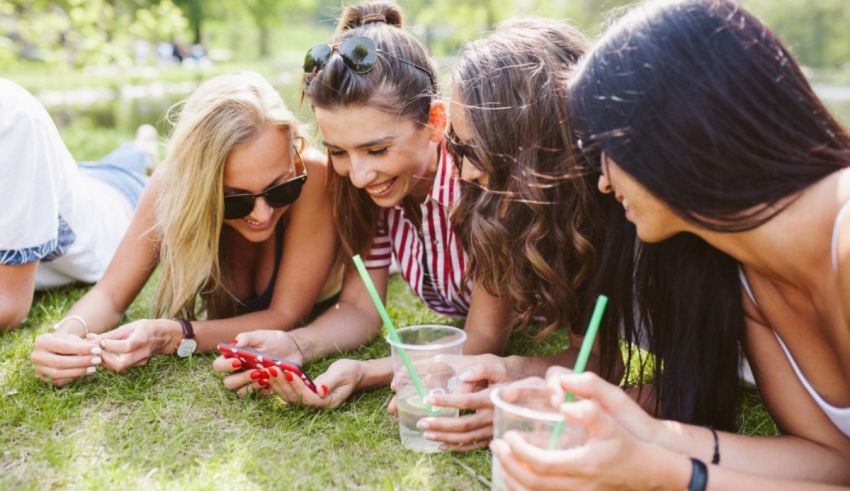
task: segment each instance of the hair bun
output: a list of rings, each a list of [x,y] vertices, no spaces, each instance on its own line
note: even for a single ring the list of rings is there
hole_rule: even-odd
[[[377,1],[379,2],[370,2],[347,7],[343,13],[337,27],[337,32],[341,32],[358,28],[370,24],[384,23],[398,28],[402,28],[403,22],[403,15],[400,6],[394,3]]]

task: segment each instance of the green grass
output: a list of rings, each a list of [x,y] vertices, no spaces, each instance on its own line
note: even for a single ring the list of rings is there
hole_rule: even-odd
[[[483,489],[489,474],[489,452],[483,451],[461,454],[422,455],[404,450],[399,443],[396,420],[383,410],[392,394],[387,388],[360,393],[335,411],[323,411],[287,406],[275,398],[241,400],[225,389],[211,369],[212,354],[188,358],[156,357],[147,365],[119,375],[104,371],[63,389],[55,389],[34,379],[28,357],[35,336],[46,331],[86,290],[78,285],[39,294],[25,326],[5,336],[0,346],[0,447],[4,450],[0,465],[0,489],[66,488],[71,489],[157,488],[170,489],[285,488],[450,489]],[[389,312],[398,325],[450,321],[429,311],[417,301],[397,275],[390,280]],[[777,433],[756,392],[746,394],[741,420],[743,433],[769,435]],[[528,332],[517,332],[511,339],[511,352],[541,354],[555,352],[567,342],[562,332],[537,343]],[[143,317],[151,303],[152,281],[128,311],[129,320]],[[363,359],[388,355],[388,347],[382,339],[351,354]],[[329,364],[331,359],[307,365],[308,373],[320,374]]]

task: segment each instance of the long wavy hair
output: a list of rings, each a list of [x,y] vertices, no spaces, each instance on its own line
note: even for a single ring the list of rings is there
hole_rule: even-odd
[[[850,138],[815,95],[790,53],[765,25],[732,0],[689,0],[674,3],[654,4],[634,9],[604,36],[586,58],[570,86],[570,116],[585,149],[593,153],[591,160],[598,166],[600,150],[611,157],[625,171],[686,220],[711,231],[728,232],[747,231],[764,224],[790,204],[803,189],[850,164]],[[738,398],[739,348],[744,339],[744,320],[738,262],[696,236],[682,233],[657,244],[637,243],[634,226],[620,213],[612,217],[600,275],[593,288],[610,293],[614,310],[624,318],[626,339],[633,342],[644,336],[656,358],[653,370],[659,411],[662,417],[734,429]],[[622,280],[624,271],[634,271],[633,283]],[[643,320],[645,331],[635,327]],[[635,249],[617,244],[635,244]]]
[[[226,160],[233,149],[257,136],[267,125],[272,124],[289,134],[300,150],[305,141],[299,123],[267,80],[252,71],[218,76],[205,82],[192,93],[187,100],[171,109],[179,111],[179,117],[174,126],[167,155],[157,170],[162,190],[156,209],[156,231],[160,237],[161,278],[156,295],[155,312],[160,316],[196,319],[204,312],[209,319],[236,315],[237,300],[228,290],[230,274],[223,266],[227,253],[222,247],[220,240],[224,217],[223,178]]]
[[[566,82],[575,64],[588,48],[588,41],[579,31],[563,23],[541,19],[521,19],[504,23],[488,36],[466,44],[454,69],[453,88],[457,103],[463,107],[470,135],[469,145],[474,149],[479,170],[488,176],[487,188],[464,180],[461,200],[451,219],[470,258],[468,273],[490,293],[509,299],[523,325],[537,316],[545,318],[548,323],[541,336],[561,324],[575,329],[589,279],[596,268],[596,248],[601,237],[602,210],[601,199],[594,186],[596,175],[583,173],[572,165],[573,139],[567,116]]]
[[[358,74],[348,68],[340,56],[333,55],[326,65],[317,71],[304,74],[302,97],[307,99],[314,107],[337,108],[353,105],[365,105],[395,115],[411,118],[415,123],[423,125],[427,123],[432,100],[438,93],[435,70],[423,45],[414,37],[402,29],[403,15],[399,5],[386,2],[373,2],[346,7],[331,43],[335,44],[354,36],[365,36],[374,40],[379,51],[374,67],[366,73]],[[379,222],[381,211],[364,190],[356,188],[349,179],[332,172],[327,176],[334,198],[333,212],[343,247],[348,256],[368,252]],[[415,67],[410,64],[425,68],[430,75]]]

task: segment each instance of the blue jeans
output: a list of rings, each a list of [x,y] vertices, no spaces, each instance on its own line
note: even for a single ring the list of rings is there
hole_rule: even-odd
[[[133,142],[126,142],[96,162],[79,162],[80,169],[86,174],[108,184],[125,196],[134,209],[137,205],[148,179],[145,174],[149,156],[144,152]]]

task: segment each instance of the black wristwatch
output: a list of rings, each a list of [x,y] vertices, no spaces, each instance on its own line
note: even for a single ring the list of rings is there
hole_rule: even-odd
[[[177,356],[184,358],[190,356],[195,352],[197,345],[193,328],[191,322],[185,319],[175,319],[181,325],[183,337],[178,346],[176,352]]]

